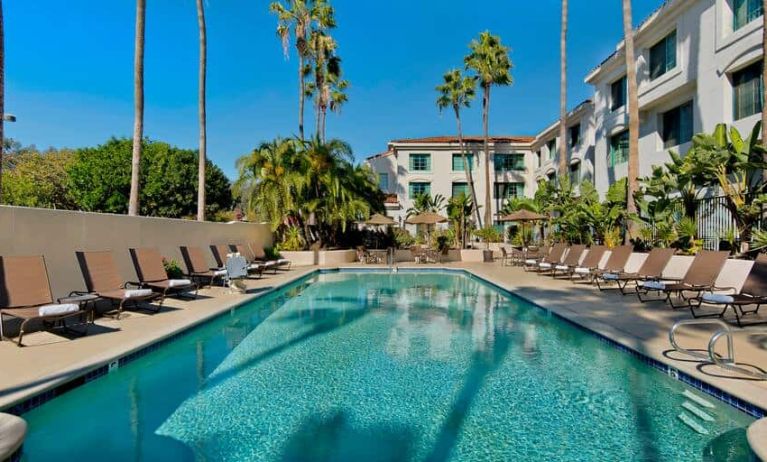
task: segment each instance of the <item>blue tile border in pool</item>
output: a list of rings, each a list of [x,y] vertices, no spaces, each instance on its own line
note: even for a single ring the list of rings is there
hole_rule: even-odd
[[[299,284],[319,274],[351,272],[391,274],[392,270],[385,268],[370,268],[341,267],[316,269],[285,283],[260,292],[256,297],[246,300],[182,330],[117,358],[105,365],[98,366],[73,379],[24,400],[8,408],[4,412],[21,415],[73,389],[109,374],[110,367],[121,367],[154,351],[168,343],[193,332],[204,325],[225,315],[229,312],[257,300],[266,295]],[[568,323],[583,331],[594,335],[602,342],[628,354],[699,391],[714,397],[757,419],[767,416],[767,410],[736,397],[718,388],[622,344],[547,308],[496,283],[463,268],[422,268],[409,267],[397,269],[399,273],[437,272],[462,274],[488,285],[505,294],[522,300]]]

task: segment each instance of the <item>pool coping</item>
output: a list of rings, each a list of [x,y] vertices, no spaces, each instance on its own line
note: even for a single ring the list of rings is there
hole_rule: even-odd
[[[233,303],[222,305],[220,309],[211,312],[186,324],[180,325],[157,337],[145,341],[104,358],[71,366],[69,372],[48,380],[44,377],[40,379],[42,384],[28,389],[0,406],[0,411],[17,415],[21,415],[69,391],[106,375],[110,372],[146,355],[168,343],[192,332],[197,328],[247,304],[305,279],[309,279],[319,274],[346,272],[361,272],[390,273],[390,269],[382,267],[335,266],[337,267],[316,268],[290,276],[281,282],[254,294],[249,294]],[[459,273],[478,280],[493,287],[508,296],[519,298],[583,331],[596,336],[602,342],[632,356],[675,379],[681,381],[687,385],[743,412],[757,419],[767,417],[767,410],[690,374],[680,370],[648,352],[640,351],[617,340],[598,330],[598,326],[590,326],[555,310],[546,307],[502,284],[475,273],[472,269],[440,266],[427,267],[402,267],[397,270],[404,272],[446,272]]]

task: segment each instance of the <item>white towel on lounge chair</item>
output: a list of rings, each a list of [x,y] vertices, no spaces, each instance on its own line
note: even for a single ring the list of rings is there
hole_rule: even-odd
[[[574,272],[578,274],[588,274],[591,272],[590,268],[580,267],[578,267],[574,269]]]
[[[227,270],[223,269],[221,270],[217,270],[213,271],[213,276],[217,276],[215,277],[222,276],[226,276],[227,274]]]
[[[273,260],[268,260],[270,261],[266,261],[262,262],[263,265],[267,267],[270,267],[278,265],[278,262]]]
[[[657,281],[645,281],[642,283],[642,287],[646,289],[653,290],[664,290],[666,286],[663,282]]]
[[[287,265],[291,263],[291,261],[287,259],[281,258],[277,260],[278,264],[281,266]]]
[[[65,304],[50,304],[39,307],[38,312],[39,316],[46,316],[61,315],[76,312],[80,310],[79,305],[71,303],[67,303]]]
[[[619,275],[615,273],[604,273],[601,277],[605,280],[617,280],[619,279]]]
[[[731,303],[735,300],[731,295],[711,293],[707,293],[702,296],[703,302],[720,303]]]
[[[262,265],[258,263],[253,263],[248,266],[248,269],[253,270],[260,269],[260,268],[265,265]]]
[[[175,287],[187,286],[192,284],[191,280],[187,279],[170,279],[168,282],[168,287],[172,288]]]
[[[528,265],[535,265],[539,262],[537,260],[533,259],[527,259],[526,261],[525,259],[525,264]]]
[[[152,295],[153,291],[150,289],[134,289],[130,290],[125,290],[123,296],[124,299],[144,297]]]
[[[552,264],[547,262],[541,262],[537,265],[541,268],[551,268],[552,266]]]
[[[569,267],[565,265],[556,265],[555,268],[557,270],[564,271],[568,270]]]

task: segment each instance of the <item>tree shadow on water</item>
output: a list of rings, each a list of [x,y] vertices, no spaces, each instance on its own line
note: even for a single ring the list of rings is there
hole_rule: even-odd
[[[280,460],[284,462],[355,462],[359,461],[372,462],[395,462],[412,460],[415,439],[413,430],[405,426],[395,425],[380,425],[370,428],[356,428],[343,411],[339,411],[328,417],[313,416],[305,420],[297,431],[290,437],[285,446]]]

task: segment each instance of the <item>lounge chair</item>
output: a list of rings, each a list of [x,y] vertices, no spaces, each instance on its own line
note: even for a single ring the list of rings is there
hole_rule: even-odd
[[[558,273],[570,276],[569,275],[572,270],[579,265],[582,255],[586,249],[586,245],[572,245],[570,248],[561,264],[555,265],[551,272],[551,277],[556,277]]]
[[[667,301],[672,308],[688,308],[691,304],[690,299],[684,295],[688,292],[694,292],[696,298],[704,291],[711,291],[714,287],[716,280],[722,269],[729,255],[728,251],[711,251],[701,250],[694,258],[688,270],[681,281],[677,280],[669,282],[669,279],[660,278],[648,279],[637,286],[637,296],[642,302],[656,300],[641,297],[651,292],[662,294],[661,300]],[[672,295],[684,301],[684,305],[678,305],[673,302]]]
[[[267,268],[273,268],[276,275],[277,269],[282,268],[288,271],[291,267],[293,263],[289,260],[284,258],[268,259],[263,246],[253,242],[250,246],[255,257],[258,262],[262,263],[267,265]]]
[[[4,336],[2,317],[6,316],[22,320],[16,342],[19,347],[23,346],[23,337],[30,321],[40,321],[47,327],[60,323],[66,329],[66,320],[79,317],[85,326],[85,334],[87,334],[88,313],[75,303],[55,303],[52,296],[45,262],[43,256],[16,256],[12,257],[0,257],[0,340],[7,339],[13,341],[13,339]]]
[[[767,254],[760,254],[754,263],[748,276],[739,293],[733,288],[715,288],[696,298],[698,305],[690,304],[691,312],[694,318],[711,317],[718,317],[723,318],[729,308],[732,308],[738,327],[767,323],[767,321],[755,322],[743,324],[740,318],[752,314],[757,314],[761,305],[767,303]],[[702,304],[722,307],[721,312],[710,314],[699,314],[695,311],[701,308]],[[743,308],[749,306],[756,306],[749,310]],[[721,292],[733,292],[729,294]]]
[[[524,253],[520,250],[513,248],[509,250],[506,249],[505,246],[501,246],[500,249],[502,254],[501,263],[502,266],[515,266],[519,264],[524,261]]]
[[[534,246],[529,246],[524,252],[524,257],[521,263],[521,265],[525,271],[535,271],[539,262],[549,254],[551,247],[547,246],[538,247]]]
[[[237,244],[230,246],[230,249],[240,254],[245,259],[248,264],[248,270],[249,274],[253,274],[260,278],[262,277],[267,266],[257,260],[254,253],[248,245]]]
[[[592,279],[600,290],[604,290],[608,287],[602,287],[600,281],[607,283],[615,282],[620,274],[625,272],[625,267],[633,251],[633,245],[624,245],[610,249],[610,254],[604,267],[593,270],[592,275]]]
[[[575,281],[576,278],[593,280],[594,271],[598,270],[599,265],[605,253],[609,249],[605,246],[596,245],[589,248],[587,253],[582,262],[578,265],[571,267],[569,273],[571,280]]]
[[[547,256],[544,257],[537,263],[535,271],[542,273],[552,271],[553,267],[561,263],[568,248],[567,244],[563,243],[558,243],[552,247]]]
[[[148,288],[161,294],[163,298],[170,296],[182,295],[193,293],[193,298],[197,297],[198,286],[192,281],[188,279],[169,279],[163,263],[163,259],[157,249],[151,248],[131,248],[129,251],[138,279],[141,288]]]
[[[92,294],[96,295],[100,298],[111,302],[113,307],[117,305],[115,319],[119,319],[124,308],[129,305],[138,307],[140,303],[152,301],[159,298],[159,304],[152,310],[158,312],[162,309],[163,298],[161,293],[155,292],[149,288],[141,288],[140,282],[123,282],[120,277],[111,251],[90,251],[86,252],[78,251],[76,255],[86,286],[87,292],[71,292],[71,296],[77,295]]]
[[[214,268],[210,268],[206,259],[201,249],[195,246],[182,246],[180,249],[187,268],[187,276],[195,280],[202,281],[203,286],[208,285],[212,286],[217,281],[223,282],[228,272],[222,267]]]
[[[663,271],[667,265],[674,253],[676,249],[666,248],[654,248],[650,252],[641,266],[636,272],[629,273],[624,271],[614,272],[602,272],[597,279],[597,284],[601,291],[605,289],[599,285],[599,280],[606,282],[615,282],[622,295],[629,293],[634,293],[637,291],[627,292],[626,289],[629,283],[633,282],[637,288],[639,283],[646,280],[657,280],[662,279]]]

